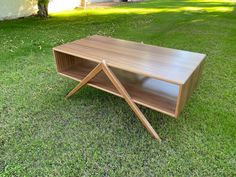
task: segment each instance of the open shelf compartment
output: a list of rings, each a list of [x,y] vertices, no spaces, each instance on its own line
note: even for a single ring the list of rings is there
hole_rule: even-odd
[[[176,108],[179,91],[179,85],[174,84],[152,78],[147,77],[134,73],[115,68],[110,67],[113,72],[123,85],[135,103],[139,104],[144,106],[158,111],[169,115],[175,117]],[[77,81],[81,81],[98,63],[67,54],[56,51],[54,53],[56,60],[58,73],[62,75],[70,78]],[[102,70],[101,72],[90,81],[88,85],[121,97],[122,97]]]

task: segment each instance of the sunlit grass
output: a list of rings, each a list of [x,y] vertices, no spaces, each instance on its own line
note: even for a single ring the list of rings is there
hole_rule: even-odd
[[[157,8],[159,7],[153,8],[139,8],[125,7],[107,8],[89,9],[85,10],[81,9],[77,9],[68,11],[65,11],[57,13],[52,13],[51,16],[57,17],[82,15],[91,14],[97,15],[122,14],[148,14],[166,12],[181,12],[185,11],[194,12],[203,12],[201,11],[210,12],[232,12],[234,8],[234,7],[228,6],[224,6],[204,7],[199,7],[189,6],[186,6],[182,7],[177,7]]]
[[[197,3],[195,2],[199,3],[197,2],[209,3],[207,2],[214,3],[229,3],[234,4],[236,1],[236,0],[187,0],[183,2],[194,2]]]

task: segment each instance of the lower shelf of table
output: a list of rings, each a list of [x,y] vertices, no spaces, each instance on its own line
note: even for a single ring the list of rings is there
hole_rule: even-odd
[[[145,77],[133,74],[126,71],[120,70],[114,68],[110,68],[121,82],[135,103],[139,104],[169,115],[175,117],[175,112],[177,99],[179,91],[179,86],[174,84],[169,83],[155,79]],[[70,78],[77,81],[81,81],[95,66],[95,64],[81,64],[81,63],[69,67],[60,71],[59,70],[59,74]],[[111,82],[107,77],[103,71],[90,81],[88,85],[110,93],[120,97],[122,96],[116,89]]]

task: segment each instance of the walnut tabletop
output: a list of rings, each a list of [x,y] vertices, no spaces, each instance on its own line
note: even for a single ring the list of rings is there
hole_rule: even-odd
[[[92,36],[69,43],[55,47],[53,50],[65,53],[97,62],[101,62],[102,60],[106,60],[107,65],[116,68],[124,70],[165,81],[176,84],[183,84],[187,81],[190,76],[203,60],[204,60],[205,56],[204,54],[180,50],[148,45],[140,43],[111,38],[97,35]]]

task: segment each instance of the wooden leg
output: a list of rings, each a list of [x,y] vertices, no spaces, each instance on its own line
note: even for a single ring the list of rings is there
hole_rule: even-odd
[[[106,61],[102,61],[102,64],[103,70],[111,81],[116,88],[123,97],[127,103],[128,103],[131,108],[135,113],[141,122],[151,135],[160,142],[161,142],[161,140],[160,138],[148,121],[138,107],[132,100],[131,98],[124,87],[123,86],[114,74],[108,67],[105,62]]]
[[[98,64],[83,80],[71,91],[71,93],[70,91],[66,97],[67,98],[71,96],[77,92],[78,91],[93,78],[102,70],[102,63]]]
[[[104,60],[99,64],[80,82],[66,97],[68,97],[67,98],[73,95],[93,78],[102,70],[104,71],[107,76],[111,81],[116,88],[126,101],[137,116],[141,122],[151,135],[160,142],[161,142],[161,140],[157,133],[155,131],[146,118],[135,103],[134,103],[132,99],[126,90],[114,74],[109,68],[106,64]]]

